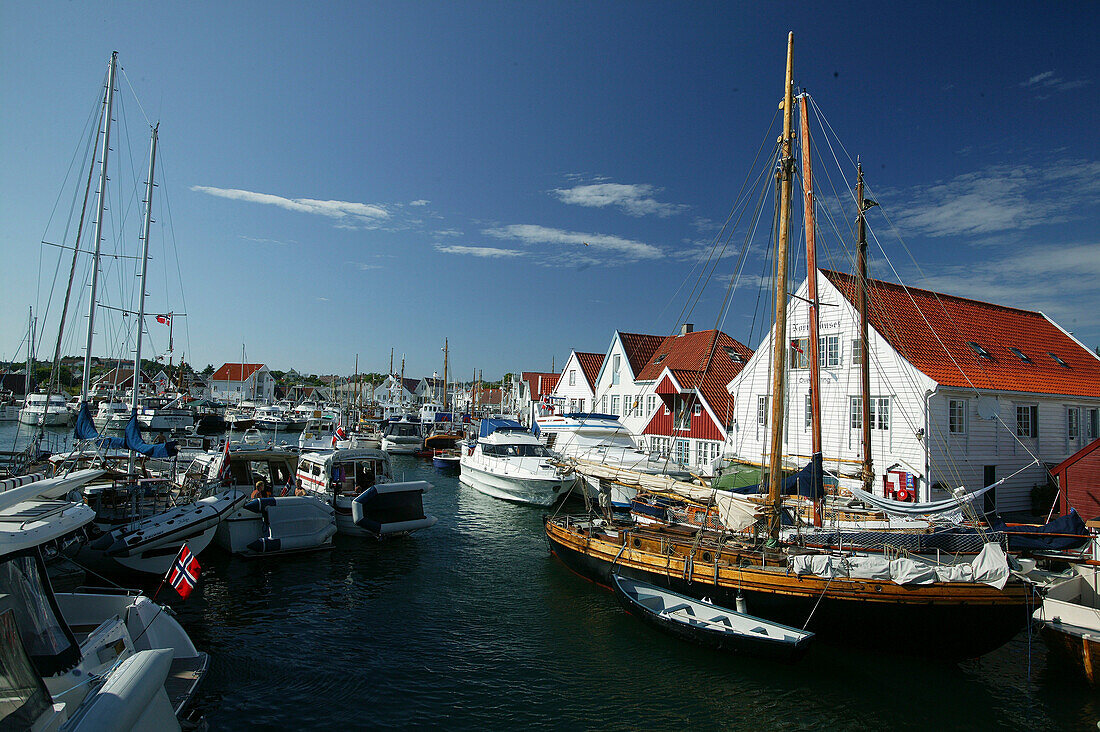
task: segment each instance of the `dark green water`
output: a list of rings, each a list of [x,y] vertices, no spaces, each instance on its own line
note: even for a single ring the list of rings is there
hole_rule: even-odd
[[[1043,641],[1022,634],[1005,647],[978,660],[950,666],[820,643],[795,667],[721,655],[662,635],[621,612],[612,594],[571,573],[549,554],[541,523],[544,510],[512,505],[483,495],[435,472],[429,462],[394,456],[397,477],[428,480],[435,485],[424,502],[439,524],[405,539],[383,543],[339,537],[330,552],[249,561],[210,549],[202,555],[201,585],[186,603],[172,603],[197,646],[213,655],[211,669],[197,705],[213,729],[325,729],[357,727],[620,729],[1093,729],[1100,718],[1100,696],[1064,669],[1049,667]]]

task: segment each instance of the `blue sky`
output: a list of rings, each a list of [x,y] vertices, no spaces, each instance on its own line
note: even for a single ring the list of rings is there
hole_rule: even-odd
[[[144,181],[147,120],[159,120],[163,169],[153,231],[149,309],[187,310],[174,329],[176,352],[199,366],[247,357],[279,369],[350,373],[357,353],[361,370],[385,371],[391,347],[413,375],[441,369],[444,336],[459,375],[560,368],[571,349],[603,351],[614,329],[662,334],[675,330],[699,256],[713,240],[770,129],[781,92],[786,33],[795,31],[795,83],[809,90],[847,154],[863,158],[870,187],[905,243],[900,245],[877,210],[870,224],[885,248],[874,256],[872,274],[890,279],[887,257],[908,284],[1047,312],[1091,347],[1100,344],[1100,153],[1095,133],[1100,9],[1091,4],[1048,6],[1013,3],[832,4],[632,3],[0,3],[0,156],[1,358],[15,358],[30,304],[45,309],[59,252],[37,242],[61,239],[79,175],[67,170],[86,133],[111,50],[119,50],[125,130],[111,145],[122,177]],[[755,288],[740,287],[720,326],[753,347],[760,337]],[[690,316],[697,328],[715,326],[733,262],[724,260]],[[118,357],[127,347],[120,327],[104,314],[95,350]],[[137,253],[138,217],[124,195],[111,215],[131,214],[135,223],[104,247]],[[105,301],[125,306],[133,275],[116,259]],[[824,235],[825,263],[845,268],[845,242]],[[83,304],[64,343],[74,355],[83,346]],[[60,295],[55,288],[43,348],[51,353]],[[167,334],[151,323],[148,350],[163,354]],[[751,254],[745,272],[760,271],[762,251]]]

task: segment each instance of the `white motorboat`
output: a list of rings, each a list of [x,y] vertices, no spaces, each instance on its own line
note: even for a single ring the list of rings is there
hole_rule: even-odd
[[[75,502],[42,499],[8,500],[13,491],[0,500],[0,633],[3,637],[4,673],[0,675],[0,727],[16,729],[54,730],[61,729],[180,729],[179,716],[184,713],[208,667],[208,655],[199,652],[174,617],[145,596],[123,593],[54,593],[47,575],[45,558],[67,551],[80,540],[95,515],[91,507]]]
[[[285,432],[293,430],[296,422],[288,417],[281,407],[270,405],[259,407],[255,410],[253,418],[255,427],[262,430],[268,431]],[[305,425],[299,425],[299,429]]]
[[[27,395],[22,408],[19,413],[19,422],[29,425],[62,426],[68,425],[71,421],[72,415],[67,408],[64,396],[57,394],[47,394],[40,392]]]
[[[624,469],[647,474],[668,474],[669,462],[658,455],[639,448],[631,433],[624,427],[615,415],[593,413],[539,414],[534,418],[533,433],[545,441],[546,446],[567,458],[603,464],[611,468]],[[601,488],[609,494],[611,506],[626,510],[637,492],[635,488],[612,481],[602,481],[597,477],[585,475],[583,478],[588,492],[595,498],[601,498]]]
[[[200,490],[211,485],[220,486],[220,491],[235,491],[250,498],[227,514],[217,527],[214,537],[216,543],[229,552],[247,555],[271,554],[277,552],[329,548],[336,530],[335,514],[331,505],[315,496],[294,496],[295,476],[299,457],[297,453],[282,449],[242,445],[225,450],[197,456],[187,470],[183,488]],[[259,497],[254,497],[257,482],[261,485]]]
[[[145,398],[137,416],[141,430],[160,432],[178,430],[184,430],[194,425],[194,414],[192,410],[183,406],[182,397],[167,401],[157,398]]]
[[[111,483],[89,486],[84,489],[85,501],[97,512],[95,525],[102,533],[81,548],[79,557],[82,562],[108,569],[122,569],[162,575],[168,571],[181,546],[186,543],[193,554],[198,555],[210,544],[221,521],[242,506],[248,494],[229,488],[216,490],[211,495],[182,497],[171,482],[163,479],[117,480]]]
[[[393,420],[385,424],[381,442],[381,448],[391,454],[413,454],[423,449],[423,429],[418,417],[414,415],[402,415],[399,419]]]
[[[334,420],[322,417],[308,419],[298,441],[298,447],[302,450],[331,450],[340,439],[347,439],[338,435],[338,426]]]
[[[426,481],[394,482],[388,454],[378,448],[352,448],[323,453],[302,454],[298,466],[298,484],[308,493],[328,502],[335,509],[338,532],[378,538],[403,535],[436,524],[437,518],[424,514],[422,495],[432,487]]]
[[[123,430],[130,417],[131,410],[130,406],[121,401],[111,399],[100,402],[93,420],[96,427],[101,430],[109,429],[114,430]]]
[[[550,506],[567,494],[577,480],[572,468],[560,466],[559,457],[542,445],[532,433],[516,421],[486,417],[481,421],[477,441],[463,450],[460,462],[460,481],[488,495],[510,501],[543,506]]]

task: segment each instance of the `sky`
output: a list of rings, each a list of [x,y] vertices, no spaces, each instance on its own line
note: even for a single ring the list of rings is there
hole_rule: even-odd
[[[118,50],[120,66],[104,248],[100,303],[133,309],[141,214],[150,123],[160,124],[146,310],[174,313],[172,357],[201,366],[241,360],[312,373],[388,370],[391,348],[410,376],[442,372],[444,338],[457,376],[561,369],[571,350],[604,352],[615,330],[665,335],[689,319],[697,329],[717,326],[753,348],[761,339],[759,282],[768,238],[751,245],[733,298],[723,305],[751,216],[722,231],[745,181],[767,171],[782,89],[787,32],[794,31],[794,80],[814,101],[815,177],[823,188],[850,185],[858,155],[879,208],[871,212],[871,276],[1046,313],[1091,348],[1100,344],[1100,144],[1097,139],[1100,8],[1094,4],[963,3],[357,2],[32,3],[0,1],[0,360],[22,358],[29,305],[41,316],[38,356],[52,357],[71,252],[39,242],[72,243],[87,174],[83,164],[111,50]],[[100,307],[93,352],[119,359],[132,349],[133,319]],[[86,323],[88,257],[80,257],[63,352],[82,356]],[[850,212],[820,234],[822,266],[850,269]],[[727,237],[730,244],[698,295],[691,294],[708,251]],[[167,357],[168,327],[150,321],[142,353]]]

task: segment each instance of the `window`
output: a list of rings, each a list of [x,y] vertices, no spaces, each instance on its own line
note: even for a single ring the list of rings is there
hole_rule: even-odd
[[[850,399],[850,429],[862,429],[862,400],[860,396],[852,396]]]
[[[646,417],[651,416],[654,412],[656,408],[656,395],[648,395],[646,398]]]
[[[863,352],[861,339],[852,339],[852,365],[861,365],[863,362]]]
[[[690,442],[685,439],[677,439],[675,442],[675,453],[674,458],[675,462],[682,466],[685,466],[689,464],[690,454]]]
[[[601,412],[607,413],[608,399],[607,395],[604,395],[601,399]]]
[[[869,401],[870,409],[869,418],[871,429],[885,430],[889,430],[889,416],[890,406],[889,397],[872,397]]]
[[[983,346],[973,341],[968,341],[967,344],[979,357],[992,360],[992,354]]]
[[[723,349],[727,354],[733,363],[745,363],[745,358],[733,348],[728,346],[723,346]]]
[[[679,430],[690,430],[690,414],[688,410],[688,404],[686,400],[676,396],[674,403],[675,414],[674,425],[674,429]]]
[[[1027,363],[1032,363],[1032,360],[1017,347],[1010,347],[1009,350],[1021,360]]]
[[[621,356],[615,355],[613,358],[612,384],[617,386],[620,382],[620,376],[619,372],[620,370]]]
[[[1059,365],[1066,368],[1069,368],[1069,365],[1061,358],[1057,355],[1051,352],[1048,352],[1048,355]]]
[[[758,425],[766,427],[768,423],[769,402],[770,398],[769,396],[758,396],[757,421]]]
[[[611,398],[611,414],[618,415],[620,414],[620,395],[612,395]]]
[[[1067,409],[1067,439],[1072,440],[1077,440],[1080,436],[1080,408],[1072,407]]]
[[[657,365],[661,363],[667,356],[667,354],[659,354],[653,362],[654,365]]]
[[[819,337],[819,365],[829,368],[839,367],[840,363],[840,357],[839,336],[833,335]]]
[[[1086,436],[1090,441],[1100,436],[1100,410],[1095,408],[1085,409]]]
[[[809,368],[808,338],[799,338],[797,339],[792,339],[790,345],[790,354],[789,358],[792,369],[805,369]]]
[[[804,429],[809,429],[812,424],[812,404],[811,395],[807,394],[805,398],[804,417]]]
[[[966,400],[948,400],[948,431],[952,434],[965,434],[966,430],[966,411],[967,404]]]
[[[576,386],[576,370],[572,368],[569,372],[569,378],[568,382],[569,386]]]
[[[1026,437],[1038,437],[1037,413],[1038,409],[1037,405],[1019,406],[1016,407],[1016,435]]]
[[[699,404],[695,404],[693,410],[693,416],[697,416],[701,415],[702,411],[701,405]]]

